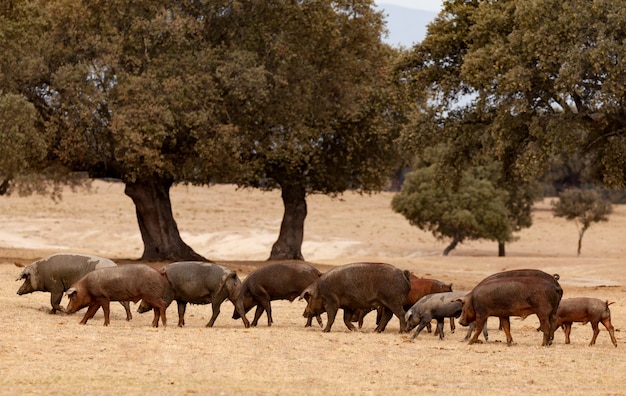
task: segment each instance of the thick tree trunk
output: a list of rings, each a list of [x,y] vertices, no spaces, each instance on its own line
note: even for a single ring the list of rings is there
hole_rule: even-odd
[[[271,254],[268,260],[304,260],[301,250],[303,240],[304,228],[304,222],[307,214],[306,193],[304,187],[283,185],[281,194],[284,206],[284,213],[278,239],[274,244],[272,248]]]
[[[144,250],[141,260],[150,261],[158,261],[167,260],[178,261],[191,260],[208,261],[198,254],[182,240],[172,212],[169,192],[173,182],[156,178],[140,180],[134,183],[127,183],[125,187],[125,194],[131,198],[135,204],[138,223],[144,245]]]
[[[503,242],[498,242],[498,256],[501,257],[505,257],[505,243]]]
[[[449,253],[451,251],[456,248],[456,247],[460,241],[460,239],[456,238],[454,238],[452,242],[444,249],[443,254],[445,256],[447,256]]]

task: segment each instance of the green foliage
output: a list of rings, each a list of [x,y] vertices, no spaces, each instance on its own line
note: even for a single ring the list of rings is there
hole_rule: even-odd
[[[575,222],[579,232],[578,254],[580,256],[582,239],[585,232],[593,223],[604,221],[608,221],[608,217],[612,212],[612,204],[607,200],[603,199],[597,191],[593,190],[569,189],[562,192],[559,196],[559,200],[552,203],[554,217],[562,217]]]
[[[395,52],[380,40],[384,26],[381,13],[373,11],[373,1],[271,2],[255,0],[234,2],[227,16],[237,27],[224,42],[228,54],[234,54],[244,61],[245,71],[227,70],[229,75],[236,73],[245,77],[242,85],[226,86],[224,99],[241,142],[238,156],[244,169],[237,181],[240,185],[271,188],[290,185],[302,186],[309,193],[337,194],[349,188],[358,188],[368,191],[383,188],[397,163],[393,141],[395,136],[390,111],[395,100],[394,89],[389,85],[388,71]]]
[[[472,168],[463,172],[457,186],[442,179],[438,173],[437,165],[433,164],[416,170],[408,174],[400,192],[392,200],[392,209],[403,215],[412,224],[424,230],[431,231],[437,239],[450,238],[459,243],[465,240],[486,239],[502,242],[512,240],[512,230],[506,205],[508,195],[506,191],[496,188],[489,178],[493,176],[493,170],[486,168]]]
[[[37,114],[33,105],[22,96],[8,93],[0,96],[0,174],[4,178],[12,178],[20,174],[29,173],[29,170],[37,169],[39,164],[44,160],[47,150],[46,141],[38,134],[35,126],[37,118]]]
[[[622,66],[626,52],[623,39],[626,32],[626,12],[620,3],[608,1],[591,2],[580,0],[566,1],[547,0],[533,1],[509,0],[496,2],[455,0],[445,3],[445,9],[429,29],[429,35],[405,58],[401,73],[410,79],[421,107],[427,100],[437,111],[433,116],[447,129],[447,118],[461,95],[468,94],[460,119],[471,130],[459,132],[478,154],[485,146],[494,149],[490,154],[505,162],[505,167],[525,180],[536,178],[545,171],[550,158],[556,154],[567,153],[589,158],[595,180],[607,186],[620,187],[624,185],[626,172],[626,143],[624,108],[626,75]],[[476,128],[478,121],[483,128]]]

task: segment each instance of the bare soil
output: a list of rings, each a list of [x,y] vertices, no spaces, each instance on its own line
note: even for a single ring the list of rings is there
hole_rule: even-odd
[[[329,334],[317,327],[304,328],[304,302],[273,302],[274,325],[268,328],[265,315],[257,328],[244,329],[242,322],[231,319],[233,305],[226,301],[213,328],[206,328],[211,306],[188,306],[185,328],[178,328],[175,303],[168,310],[168,327],[150,328],[152,314],[135,314],[132,322],[126,322],[122,306],[113,303],[110,327],[104,327],[101,310],[85,326],[77,324],[84,314],[49,315],[49,292],[17,296],[20,267],[53,252],[79,252],[104,256],[121,263],[136,262],[143,250],[132,201],[123,194],[123,184],[97,181],[90,192],[65,192],[60,203],[41,197],[2,197],[0,206],[0,394],[82,394],[99,395],[122,394],[253,394],[264,395],[301,394],[388,395],[427,392],[450,394],[626,394],[623,387],[626,368],[625,339],[621,332],[626,319],[626,262],[625,255],[626,207],[617,206],[608,223],[594,224],[584,237],[581,257],[576,257],[577,230],[575,224],[552,216],[549,199],[536,206],[533,227],[520,233],[519,240],[507,246],[507,257],[499,259],[495,242],[463,243],[447,257],[440,256],[446,244],[417,229],[389,208],[393,193],[362,195],[349,193],[335,199],[324,196],[309,197],[303,252],[306,259],[324,271],[333,266],[363,260],[387,262],[418,274],[454,283],[454,290],[469,290],[485,276],[505,269],[536,268],[560,275],[565,297],[587,296],[615,302],[611,307],[618,345],[615,349],[602,325],[596,346],[588,347],[592,334],[590,325],[574,324],[571,344],[565,346],[563,332],[559,330],[551,347],[542,347],[537,318],[512,319],[513,345],[508,347],[495,319],[489,322],[490,341],[476,346],[463,342],[465,327],[451,334],[446,322],[444,341],[424,331],[413,341],[408,334],[399,334],[399,321],[394,317],[383,334],[374,333],[374,315],[369,315],[361,331],[349,332],[339,317]],[[237,271],[241,279],[265,261],[278,234],[282,213],[281,193],[240,190],[227,184],[208,188],[177,186],[172,192],[173,208],[183,239],[199,253]]]

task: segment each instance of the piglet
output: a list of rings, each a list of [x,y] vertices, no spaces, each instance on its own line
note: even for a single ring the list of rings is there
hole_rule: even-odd
[[[562,326],[565,332],[565,343],[570,344],[570,338],[571,326],[573,322],[581,322],[585,324],[590,321],[593,329],[593,336],[589,345],[590,346],[594,345],[600,330],[599,329],[598,323],[602,323],[608,331],[614,346],[617,347],[617,342],[614,335],[614,329],[611,322],[611,315],[609,307],[612,303],[595,298],[579,297],[581,298],[571,298],[561,301],[558,308],[556,316],[556,323],[557,327]]]

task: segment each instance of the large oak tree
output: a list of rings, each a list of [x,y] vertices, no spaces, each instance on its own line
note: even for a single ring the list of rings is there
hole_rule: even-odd
[[[365,191],[379,190],[387,184],[396,160],[393,143],[394,133],[393,90],[389,84],[388,71],[395,52],[380,40],[384,31],[383,15],[375,10],[373,1],[279,1],[251,0],[233,2],[227,13],[231,30],[224,42],[230,54],[237,54],[250,63],[250,70],[259,70],[258,87],[251,93],[233,87],[225,92],[229,111],[241,142],[238,157],[244,169],[236,180],[239,185],[269,189],[280,188],[284,208],[284,214],[278,238],[272,248],[270,259],[303,259],[301,248],[307,211],[306,196],[315,193],[337,195],[350,188]]]
[[[143,260],[205,259],[181,240],[172,211],[169,192],[174,183],[204,183],[217,177],[218,172],[227,172],[226,160],[230,136],[220,120],[219,94],[214,75],[220,59],[204,39],[202,22],[184,8],[187,2],[167,1],[107,1],[105,5],[99,2],[58,0],[38,3],[39,8],[33,9],[34,2],[14,2],[29,12],[17,16],[29,19],[35,18],[46,28],[25,32],[39,35],[37,67],[13,87],[34,104],[40,114],[41,128],[50,144],[48,156],[71,169],[88,172],[91,177],[110,177],[120,179],[126,184],[125,192],[135,203],[139,226],[144,244]]]

